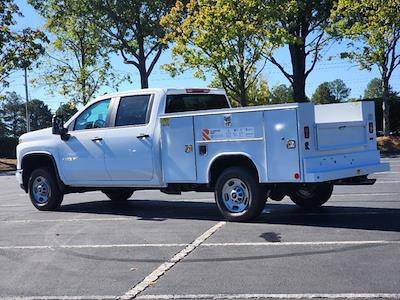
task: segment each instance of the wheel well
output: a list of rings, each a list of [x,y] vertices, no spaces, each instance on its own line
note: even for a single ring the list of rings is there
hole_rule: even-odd
[[[26,192],[28,191],[28,184],[30,176],[33,171],[38,168],[47,168],[51,169],[55,173],[57,182],[60,184],[61,183],[55,163],[54,159],[51,155],[47,154],[31,154],[23,157],[21,164],[23,181],[23,185]]]
[[[246,169],[259,178],[258,172],[256,167],[252,160],[246,156],[242,155],[225,155],[227,156],[222,156],[216,159],[212,164],[209,174],[209,181],[211,186],[213,186],[217,180],[220,174],[226,169],[230,167],[241,167]]]

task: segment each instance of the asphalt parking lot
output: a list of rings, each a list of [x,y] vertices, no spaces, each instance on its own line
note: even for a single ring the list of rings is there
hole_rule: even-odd
[[[0,175],[0,299],[100,299],[131,298],[152,300],[165,299],[394,299],[400,299],[400,157],[383,159],[391,163],[391,171],[376,175],[377,184],[369,186],[335,187],[334,194],[327,204],[318,210],[308,211],[299,209],[287,198],[280,202],[268,202],[261,217],[251,223],[225,223],[217,210],[211,193],[187,193],[180,196],[166,195],[153,191],[136,192],[126,206],[116,207],[100,192],[67,195],[60,210],[56,212],[38,212],[30,203],[27,196],[18,186],[13,176]]]

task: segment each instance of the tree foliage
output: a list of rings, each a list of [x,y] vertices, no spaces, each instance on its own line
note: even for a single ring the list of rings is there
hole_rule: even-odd
[[[323,83],[319,85],[312,96],[312,102],[315,104],[324,104],[335,103],[337,102],[335,96],[332,92],[331,87],[329,82],[323,82]]]
[[[265,36],[264,25],[265,9],[264,1],[258,0],[208,0],[200,1],[192,0],[185,6],[181,1],[177,1],[175,6],[168,15],[161,20],[161,24],[170,30],[164,41],[174,41],[172,51],[173,61],[164,67],[174,76],[187,68],[194,69],[196,77],[205,79],[206,72],[211,72],[217,75],[223,87],[232,94],[234,99],[240,99],[241,105],[245,106],[249,103],[248,92],[252,87],[264,65],[257,69],[257,63],[263,59],[261,54],[271,47]]]
[[[2,120],[5,125],[5,135],[11,137],[18,138],[22,134],[26,132],[25,107],[21,97],[14,92],[7,92],[5,98],[1,103],[0,114]]]
[[[390,131],[389,112],[389,81],[394,71],[400,63],[400,54],[397,48],[400,37],[400,2],[397,0],[364,0],[359,2],[350,0],[339,0],[333,16],[334,24],[332,32],[342,38],[350,39],[354,42],[348,43],[352,50],[342,53],[342,57],[358,62],[360,68],[370,70],[374,65],[378,67],[381,75],[382,85],[384,134],[388,135]]]
[[[39,30],[29,28],[25,28],[20,31],[14,30],[16,23],[16,17],[22,17],[22,14],[13,0],[0,0],[0,89],[9,86],[8,77],[14,71],[21,68],[28,68],[33,61],[37,60],[39,56],[43,54],[44,50],[42,43],[46,42],[47,40],[43,32]]]
[[[321,55],[321,50],[326,44],[329,38],[324,30],[329,27],[330,12],[335,0],[272,0],[267,2],[269,13],[269,18],[265,19],[269,34],[274,43],[281,46],[287,45],[290,54],[291,62],[291,71],[284,67],[286,62],[279,61],[271,54],[267,52],[266,57],[275,65],[276,65],[292,85],[295,100],[298,102],[304,102],[308,101],[305,92],[306,79],[313,70]]]
[[[367,85],[366,89],[364,91],[364,98],[367,99],[373,99],[382,98],[383,94],[382,93],[382,80],[378,78],[373,78]],[[392,98],[396,97],[399,94],[393,90],[392,88],[389,84],[389,97]]]
[[[256,106],[269,104],[270,100],[270,92],[267,81],[260,75],[254,81],[252,85],[248,88],[246,92],[246,96],[248,100],[247,105],[252,106]],[[240,98],[238,96],[233,90],[227,89],[226,92],[229,99],[231,103],[235,106],[241,106],[240,102]],[[224,85],[221,82],[220,78],[216,75],[208,86],[216,88],[223,88]]]
[[[30,129],[33,131],[53,126],[52,125],[52,115],[51,111],[47,105],[42,101],[37,99],[32,99],[34,100],[29,101],[30,124]]]
[[[292,86],[288,86],[284,84],[280,84],[280,85],[275,86],[271,89],[271,93],[269,103],[272,104],[277,104],[290,103],[294,102],[294,92]]]
[[[335,98],[335,102],[337,102],[346,101],[350,95],[351,89],[347,87],[343,80],[339,79],[335,79],[334,81],[329,82],[329,87],[332,94]]]
[[[139,72],[141,81],[141,88],[148,88],[149,84],[149,78],[162,53],[166,48],[166,44],[160,41],[166,34],[165,28],[160,25],[160,19],[169,12],[171,8],[175,5],[175,0],[111,0],[107,1],[99,0],[91,0],[91,5],[92,19],[96,26],[102,30],[103,34],[109,41],[109,45],[111,49],[121,55],[125,63],[133,65]]]
[[[63,116],[65,121],[69,120],[78,110],[73,104],[69,103],[63,103],[56,111],[56,115],[61,115]]]
[[[71,102],[76,104],[80,103],[85,104],[95,96],[99,89],[103,86],[111,86],[117,88],[122,79],[126,79],[119,76],[112,70],[109,58],[109,54],[104,46],[105,41],[100,29],[92,22],[88,16],[90,12],[89,2],[85,0],[80,1],[66,0],[61,1],[53,0],[28,0],[35,8],[46,20],[46,28],[54,37],[49,50],[48,56],[43,68],[44,74],[36,82],[37,86],[43,84],[47,86],[50,93],[53,94],[58,93],[66,97]],[[57,86],[58,90],[53,87]]]
[[[312,97],[312,101],[317,104],[339,103],[347,100],[351,90],[350,88],[347,88],[346,84],[341,79],[337,79],[330,82],[325,82],[319,85],[314,93]]]

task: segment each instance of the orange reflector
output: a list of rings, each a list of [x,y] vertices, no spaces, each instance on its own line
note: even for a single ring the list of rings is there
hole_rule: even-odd
[[[310,133],[309,128],[310,127],[306,126],[304,128],[304,138],[308,139],[310,137]]]
[[[369,122],[369,133],[371,133],[371,135],[374,131],[374,127],[372,122]]]
[[[198,89],[194,88],[196,89],[186,89],[186,92],[189,93],[209,93],[210,91],[210,89]]]
[[[300,174],[298,173],[294,173],[294,177],[296,180],[300,179]]]

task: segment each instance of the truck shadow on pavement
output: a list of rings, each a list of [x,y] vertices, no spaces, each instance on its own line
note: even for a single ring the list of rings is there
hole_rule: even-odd
[[[400,232],[400,209],[386,208],[352,207],[326,205],[317,209],[310,210],[302,209],[293,204],[268,203],[261,216],[249,223],[310,226],[319,227],[357,229],[387,231]],[[162,222],[171,219],[203,220],[218,221],[224,220],[219,213],[215,204],[211,202],[187,201],[149,200],[131,200],[124,204],[116,205],[110,201],[100,201],[66,204],[60,207],[59,211],[66,212],[134,217],[138,218],[138,220],[150,220]]]

